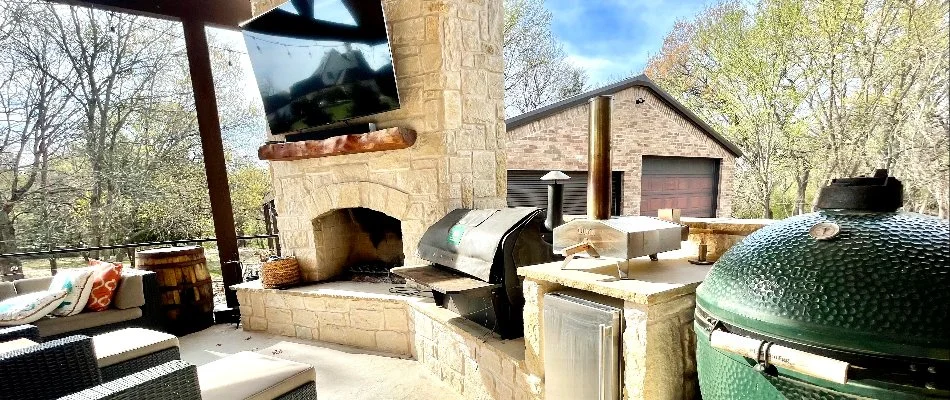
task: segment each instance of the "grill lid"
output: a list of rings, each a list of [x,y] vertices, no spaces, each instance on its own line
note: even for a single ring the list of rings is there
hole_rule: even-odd
[[[529,207],[500,209],[455,209],[427,229],[420,241],[418,248],[420,258],[458,271],[484,281],[491,282],[492,267],[502,241],[508,233],[527,219],[538,215],[540,209]]]
[[[950,322],[950,229],[944,220],[913,213],[822,210],[818,212],[789,218],[757,230],[723,255],[697,290],[697,305],[719,320],[753,332],[790,341],[862,352],[950,360],[950,337],[946,330]]]

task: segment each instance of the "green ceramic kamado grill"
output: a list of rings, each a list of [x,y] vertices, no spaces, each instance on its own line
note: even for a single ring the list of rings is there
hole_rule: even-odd
[[[782,220],[758,230],[725,253],[713,267],[705,281],[698,287],[695,325],[699,378],[703,399],[895,399],[950,398],[950,230],[945,220],[914,213],[900,212],[904,196],[901,183],[881,169],[872,177],[837,179],[821,191],[817,204],[819,211]]]

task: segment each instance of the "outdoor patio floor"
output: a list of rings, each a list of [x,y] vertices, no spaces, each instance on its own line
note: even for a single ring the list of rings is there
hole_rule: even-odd
[[[317,396],[322,400],[429,400],[433,399],[460,400],[461,396],[428,372],[425,367],[414,360],[395,357],[340,345],[299,339],[256,332],[246,332],[232,324],[222,324],[180,338],[182,359],[199,366],[227,355],[242,351],[253,351],[313,365],[316,371]]]

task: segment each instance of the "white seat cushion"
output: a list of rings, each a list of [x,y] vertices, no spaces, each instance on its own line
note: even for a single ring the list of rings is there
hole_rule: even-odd
[[[305,384],[315,382],[315,369],[310,365],[250,352],[240,352],[197,367],[198,378],[203,400],[228,399],[251,399],[256,400],[273,399]]]
[[[99,335],[92,338],[98,364],[100,368],[126,361],[163,350],[179,346],[178,338],[166,333],[140,328],[127,328]]]

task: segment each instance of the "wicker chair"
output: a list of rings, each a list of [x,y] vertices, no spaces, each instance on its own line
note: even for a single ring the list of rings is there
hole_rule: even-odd
[[[20,325],[1,329],[0,330],[0,342],[4,342],[22,338],[31,340],[35,342],[40,342],[41,340],[38,328],[32,325]]]
[[[201,393],[198,384],[196,367],[184,361],[175,360],[128,376],[94,386],[78,392],[62,397],[63,400],[97,400],[101,399],[118,400],[161,400],[168,399],[201,400]]]
[[[92,339],[86,336],[78,335],[50,341],[30,347],[0,353],[0,396],[5,400],[17,400],[22,399],[39,400],[61,398],[74,400],[99,399],[129,400],[133,399],[154,400],[173,399],[202,400],[196,366],[180,360],[171,361],[103,383],[96,359]],[[317,398],[315,383],[309,382],[276,397],[280,400],[312,400]]]
[[[60,400],[159,400],[170,399],[193,400],[202,400],[200,386],[197,374],[197,368],[193,365],[180,360],[175,360],[155,367],[83,390],[60,398]],[[296,388],[276,398],[276,400],[317,400],[316,387],[312,382]]]
[[[45,342],[37,345],[0,354],[0,393],[5,400],[31,399],[30,400],[55,398],[79,391],[99,384],[101,380],[91,338],[77,335]]]

